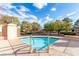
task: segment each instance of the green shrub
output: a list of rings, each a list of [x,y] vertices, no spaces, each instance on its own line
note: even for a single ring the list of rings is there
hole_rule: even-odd
[[[26,32],[22,32],[19,34],[23,35],[26,35]]]
[[[31,32],[22,32],[22,30],[20,34],[23,35],[29,35],[33,33]]]
[[[76,33],[74,32],[62,32],[59,34],[70,35],[76,35]]]

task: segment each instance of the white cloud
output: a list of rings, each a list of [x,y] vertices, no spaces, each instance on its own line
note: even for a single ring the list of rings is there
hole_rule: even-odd
[[[61,15],[57,17],[56,20],[60,20],[64,19],[64,16]]]
[[[15,8],[15,6],[11,6],[13,5],[6,3],[7,4],[2,3],[4,4],[0,4],[0,14],[7,15],[13,15],[15,13],[10,10],[10,9]]]
[[[7,11],[7,15],[12,16],[20,17],[21,16],[9,10],[5,10]]]
[[[27,11],[31,11],[29,9],[23,6],[20,6],[20,11],[24,12]]]
[[[0,14],[3,15],[7,15],[8,13],[3,10],[0,10]]]
[[[6,4],[6,6],[5,4],[6,8],[11,9],[16,7],[14,6],[13,6],[10,4]]]
[[[21,6],[21,9],[19,9],[15,8],[15,10],[20,14],[18,15],[14,13],[13,14],[18,16],[21,21],[24,20],[26,20],[30,22],[37,22],[38,18],[35,16],[31,14],[27,14],[24,12],[22,12],[28,10],[26,11],[31,11],[29,9],[27,10],[27,8],[23,6]],[[10,12],[10,11],[9,10],[9,12]],[[20,16],[19,17],[19,15],[20,15]]]
[[[5,3],[7,4],[0,4],[0,14],[12,16],[11,15],[17,16],[21,15],[23,17],[29,17],[25,14],[26,13],[22,11],[28,11],[30,10],[23,6],[20,6],[20,9],[17,9],[15,5],[14,7],[13,5],[9,3],[10,4]],[[12,11],[11,10],[13,7],[19,14],[19,15]]]
[[[54,19],[50,18],[50,16],[49,15],[45,17],[45,19],[44,23],[50,22]]]
[[[63,15],[57,17],[57,19],[61,20],[65,18],[66,17],[68,17],[72,19],[73,18],[77,18],[75,16],[77,15],[74,15],[78,12],[74,11],[73,12]]]
[[[21,17],[28,17],[25,13],[20,10],[16,8],[14,9],[18,12]]]
[[[6,9],[11,9],[16,7],[14,6],[13,6],[9,3],[4,3],[0,5],[0,7]]]
[[[45,24],[49,22],[52,22],[53,20],[54,19],[49,16],[51,15],[47,15],[44,19],[45,20],[41,19],[37,22],[42,26],[43,29],[44,25]],[[43,21],[42,22],[42,20],[43,20]]]
[[[14,6],[10,4],[0,4],[0,14],[4,15],[13,16],[17,16],[21,21],[26,20],[30,22],[38,22],[38,18],[34,15],[30,14],[26,14],[25,11],[28,12],[26,11],[30,11],[30,10],[23,6],[20,6],[20,9],[17,9],[16,6]],[[10,10],[13,8],[20,14],[16,14],[16,13]]]
[[[20,17],[18,17],[22,20],[21,21],[25,20],[31,22],[37,22],[38,18],[34,15],[30,14],[27,14],[24,12],[21,11],[27,11],[25,9],[27,9],[23,6],[20,7],[22,8],[24,8],[20,10],[16,8],[14,9],[19,13]],[[28,9],[28,11],[29,11],[29,10]]]
[[[29,19],[26,18],[27,21],[32,22],[38,22],[38,18],[34,15],[30,14],[28,16]]]
[[[77,13],[75,12],[77,11],[72,11],[74,12],[69,13],[66,15],[67,17],[72,16]]]
[[[33,19],[29,19],[28,21],[32,23],[33,22],[39,22],[37,20]]]
[[[32,18],[37,19],[37,17],[33,15],[28,15]]]
[[[52,11],[56,11],[56,8],[54,7],[50,10]]]
[[[4,3],[0,3],[0,7],[4,5]]]
[[[43,7],[47,6],[47,3],[35,3],[32,5],[38,8],[38,9],[42,9]]]

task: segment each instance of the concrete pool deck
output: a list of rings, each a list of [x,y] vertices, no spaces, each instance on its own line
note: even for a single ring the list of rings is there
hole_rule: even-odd
[[[4,40],[0,39],[0,56],[79,56],[79,40],[68,40],[71,39],[67,37],[67,39],[66,37],[63,41],[62,39],[57,40],[55,44],[54,45],[50,45],[49,48],[49,53],[47,53],[48,49],[46,49],[42,52],[38,53],[39,52],[34,52],[30,53],[30,46],[21,42],[19,39],[9,40]]]

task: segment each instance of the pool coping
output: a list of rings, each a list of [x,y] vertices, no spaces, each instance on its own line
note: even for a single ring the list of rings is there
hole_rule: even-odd
[[[45,35],[42,35],[44,36],[39,35],[33,35],[32,37],[49,37]],[[65,37],[53,36],[48,36],[51,37],[58,38],[59,39],[63,39]],[[17,38],[21,39],[20,38],[30,37],[31,36],[21,36]]]

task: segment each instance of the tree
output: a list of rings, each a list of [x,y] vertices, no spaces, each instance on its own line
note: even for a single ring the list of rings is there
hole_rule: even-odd
[[[61,21],[57,21],[55,22],[54,23],[54,31],[57,31],[59,36],[60,32],[61,30],[62,32],[64,25],[63,27],[63,23]]]
[[[12,23],[19,25],[20,25],[20,22],[18,18],[17,17],[13,17],[13,19]]]
[[[59,35],[61,30],[62,32],[63,28],[63,23],[60,21],[56,21],[54,22],[48,23],[44,25],[44,29],[47,31],[57,31]]]
[[[79,19],[74,23],[74,27],[79,27]]]
[[[69,22],[73,22],[72,21],[70,18],[65,18],[61,21]]]
[[[19,25],[20,23],[17,17],[11,16],[2,16],[2,18],[0,20],[0,24],[6,24],[13,23]]]
[[[68,18],[64,18],[62,21],[64,26],[64,30],[67,32],[71,30],[72,28],[72,20]]]
[[[44,29],[47,31],[57,31],[58,32],[58,36],[59,35],[61,31],[66,31],[66,32],[71,30],[72,28],[72,24],[71,19],[67,18],[64,18],[62,21],[58,20],[54,21],[56,22],[47,23],[44,25]]]
[[[32,24],[32,31],[39,31],[40,29],[40,25],[38,23],[34,22]]]
[[[50,23],[46,23],[44,26],[44,30],[48,32],[48,35],[52,33],[50,32],[54,30],[53,23],[52,22]]]
[[[30,31],[32,30],[32,24],[26,21],[22,21],[21,28],[22,33],[23,32]]]
[[[52,23],[46,23],[44,26],[44,30],[49,31],[53,31],[54,29],[54,24]]]

